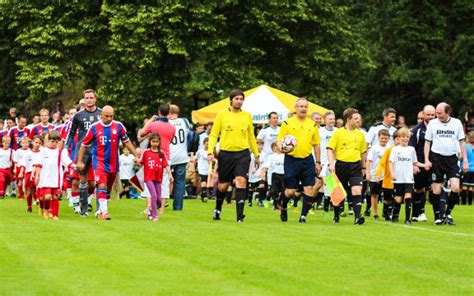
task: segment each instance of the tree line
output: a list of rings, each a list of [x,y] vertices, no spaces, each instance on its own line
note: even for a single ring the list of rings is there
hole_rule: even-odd
[[[81,97],[83,88],[97,89],[101,104],[111,104],[117,108],[122,121],[136,123],[153,112],[159,101],[178,103],[189,114],[193,94],[204,89],[215,91],[215,100],[223,98],[231,88],[248,89],[264,83],[310,100],[338,112],[348,106],[359,108],[368,122],[381,116],[380,111],[388,105],[395,108],[413,122],[417,113],[424,104],[448,101],[459,114],[474,103],[474,40],[473,29],[474,2],[469,0],[447,1],[372,1],[248,0],[196,1],[176,0],[136,1],[132,4],[119,1],[0,1],[0,110],[3,115],[12,105],[31,113],[59,98],[70,106]]]

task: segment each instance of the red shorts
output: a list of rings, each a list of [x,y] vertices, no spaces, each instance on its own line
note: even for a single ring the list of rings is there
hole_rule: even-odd
[[[8,168],[4,169],[0,169],[0,195],[4,195],[6,187],[10,184],[11,180],[11,168]]]
[[[43,188],[39,188],[39,196],[43,197],[47,195],[59,195],[61,194],[61,190],[58,188],[54,188],[47,187]]]
[[[96,185],[103,184],[107,184],[107,188],[110,193],[110,189],[111,190],[116,178],[117,173],[110,173],[100,169],[95,172],[95,177]]]
[[[24,183],[25,188],[31,188],[35,187],[34,179],[32,182],[31,178],[32,172],[27,172],[26,174],[25,172]]]
[[[95,180],[95,176],[94,171],[91,164],[90,168],[89,166],[88,175],[88,181],[93,181]],[[70,175],[71,179],[80,179],[80,175],[77,171],[73,170],[72,171]]]

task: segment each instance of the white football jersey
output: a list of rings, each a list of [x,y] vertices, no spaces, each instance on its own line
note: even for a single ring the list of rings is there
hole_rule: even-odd
[[[371,161],[371,171],[370,169],[371,180],[369,181],[375,182],[376,180],[376,170],[379,163],[384,153],[388,146],[389,145],[387,145],[383,147],[379,144],[375,144],[377,145],[372,146],[369,150],[367,158],[368,161]],[[382,174],[381,179],[384,178]]]
[[[392,148],[391,153],[389,157],[389,161],[393,163],[393,167],[394,177],[397,179],[392,182],[395,184],[414,184],[414,179],[413,166],[417,161],[416,151],[413,146],[408,146],[404,147],[399,145]]]
[[[4,169],[12,167],[13,163],[13,150],[9,148],[6,149],[0,148],[0,169]]]
[[[262,139],[264,142],[263,152],[269,155],[273,153],[272,149],[271,148],[271,144],[277,141],[278,134],[280,130],[280,127],[278,126],[274,128],[270,126],[269,126],[261,130],[260,131],[257,136],[257,139]]]
[[[465,136],[462,124],[460,120],[455,118],[450,117],[445,123],[436,118],[430,121],[427,127],[425,135],[425,140],[432,142],[431,151],[444,156],[448,156],[457,155],[460,150],[459,140],[464,140]]]
[[[33,165],[41,167],[40,178],[38,188],[62,188],[63,177],[65,168],[72,164],[72,162],[68,155],[67,150],[57,148],[55,149],[47,147],[40,150],[39,155],[35,160]]]
[[[337,129],[335,126],[332,130],[330,130],[325,127],[321,127],[319,128],[320,142],[320,160],[322,165],[327,164],[328,162],[327,149],[327,145],[332,135]]]
[[[170,165],[184,164],[189,161],[189,157],[187,147],[188,142],[187,139],[190,132],[190,126],[188,120],[184,118],[178,118],[174,119],[170,119],[168,122],[176,128],[174,136],[170,144],[170,155],[171,153],[170,161]]]
[[[29,173],[33,171],[33,165],[35,162],[37,157],[39,157],[40,153],[39,154],[40,150],[36,151],[31,150],[33,149],[28,149],[26,155],[20,160],[19,165],[20,166],[25,168],[25,173]]]
[[[389,140],[387,145],[389,146],[393,146],[394,144],[393,140],[393,136],[396,130],[397,130],[394,126],[390,126],[390,127],[386,126],[382,123],[378,123],[370,128],[366,136],[366,141],[369,145],[371,147],[379,143],[378,136],[378,132],[383,129],[384,129],[388,130],[390,135]]]
[[[130,153],[127,157],[123,154],[119,156],[119,166],[120,170],[119,171],[120,179],[123,180],[128,180],[133,177],[134,173],[134,156]]]

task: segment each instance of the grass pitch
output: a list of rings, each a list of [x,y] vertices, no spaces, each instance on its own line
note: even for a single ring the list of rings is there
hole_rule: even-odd
[[[0,200],[0,295],[173,295],[177,294],[234,295],[315,295],[359,295],[363,294],[388,295],[474,295],[474,207],[456,206],[453,216],[458,226],[432,226],[432,207],[427,205],[428,222],[409,225],[373,221],[370,217],[364,226],[352,226],[353,216],[342,218],[339,225],[332,225],[332,213],[325,217],[321,211],[308,218],[308,225],[297,224],[298,214],[289,213],[289,223],[282,224],[277,213],[265,208],[246,208],[247,217],[244,223],[235,223],[235,208],[224,205],[222,221],[212,221],[213,200],[206,204],[196,200],[186,200],[183,212],[167,211],[158,222],[147,221],[141,212],[146,204],[140,200],[112,200],[109,205],[112,221],[99,221],[92,217],[81,218],[73,214],[64,200],[61,204],[59,221],[45,220],[36,213],[27,214],[25,202],[14,199]]]

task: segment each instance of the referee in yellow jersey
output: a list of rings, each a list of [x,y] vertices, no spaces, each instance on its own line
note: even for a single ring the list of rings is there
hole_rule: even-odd
[[[363,224],[365,221],[364,217],[361,217],[361,195],[363,182],[362,165],[365,160],[366,146],[364,134],[359,129],[361,117],[357,109],[349,108],[343,112],[343,117],[346,123],[344,127],[339,129],[334,132],[327,146],[328,159],[329,163],[328,167],[331,172],[336,174],[347,193],[352,192],[355,218],[354,224]],[[334,223],[339,223],[339,215],[340,205],[334,205]]]
[[[218,138],[220,138],[220,150],[218,156],[218,177],[219,181],[218,188],[216,195],[216,207],[214,213],[213,220],[221,220],[220,214],[222,210],[222,205],[228,189],[235,177],[235,190],[237,222],[243,222],[245,217],[244,213],[244,209],[247,191],[247,181],[246,177],[248,173],[251,159],[249,148],[255,156],[255,164],[259,165],[259,157],[251,114],[241,109],[244,101],[244,93],[239,90],[233,90],[230,94],[230,107],[219,112],[216,118],[211,132],[209,137],[208,152],[208,160],[211,161],[215,158],[213,154]]]
[[[295,115],[283,122],[277,138],[277,142],[281,150],[281,140],[288,135],[295,137],[297,144],[295,148],[290,152],[282,150],[285,154],[284,163],[284,173],[285,191],[282,199],[282,206],[280,216],[282,222],[286,222],[288,218],[287,215],[287,205],[289,200],[294,196],[300,182],[303,187],[303,203],[301,215],[299,221],[301,223],[306,223],[306,217],[310,208],[312,207],[314,196],[314,189],[316,173],[320,171],[320,149],[319,145],[320,141],[319,133],[317,124],[307,117],[308,105],[307,99],[300,98],[296,101],[295,108]],[[313,151],[316,158],[313,157]]]

